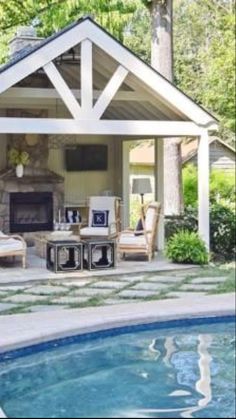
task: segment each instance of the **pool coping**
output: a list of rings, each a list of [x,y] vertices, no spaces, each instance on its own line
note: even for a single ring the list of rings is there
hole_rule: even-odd
[[[0,316],[0,353],[2,353],[63,338],[128,326],[132,326],[142,324],[154,323],[174,320],[234,315],[235,313],[235,293],[225,294],[189,298],[187,299],[170,299],[136,303],[98,307],[93,307],[77,309],[72,309],[49,312],[34,313]]]

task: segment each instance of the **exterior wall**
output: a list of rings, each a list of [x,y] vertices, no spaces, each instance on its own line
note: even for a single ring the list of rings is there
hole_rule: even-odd
[[[219,169],[223,170],[234,171],[235,169],[235,153],[232,151],[228,149],[221,144],[216,142],[213,142],[210,146],[210,168],[213,169]],[[188,160],[185,164],[189,164],[190,163],[196,165],[197,165],[197,155],[195,155],[192,159]]]
[[[0,171],[6,167],[6,155],[7,139],[6,135],[2,135],[4,134],[0,135]]]
[[[116,138],[108,137],[87,136],[80,137],[82,136],[60,135],[49,136],[49,151],[48,168],[54,172],[64,177],[65,183],[65,203],[74,203],[86,200],[89,196],[102,194],[105,191],[109,191],[116,196],[120,192],[121,174],[117,160],[118,155],[117,151]],[[67,172],[65,168],[64,159],[64,146],[71,144],[108,144],[108,171],[90,171]]]

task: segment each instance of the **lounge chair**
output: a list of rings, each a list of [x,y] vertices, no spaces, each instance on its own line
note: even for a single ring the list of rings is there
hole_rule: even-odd
[[[123,231],[119,234],[118,241],[118,255],[125,257],[126,254],[143,254],[147,255],[149,262],[154,257],[156,245],[156,240],[158,220],[159,220],[161,205],[157,202],[153,202],[147,206],[146,210],[142,207],[140,216],[142,220],[143,230],[135,231],[137,230],[130,229]]]
[[[99,237],[111,239],[117,237],[120,230],[120,199],[116,197],[98,196],[90,197],[89,204],[89,215],[88,226],[84,227],[80,229],[80,238],[90,238]]]
[[[3,257],[7,257],[11,256],[13,257],[18,256],[22,257],[22,267],[26,269],[26,256],[27,246],[25,241],[21,236],[17,235],[6,235],[0,231],[0,258]]]

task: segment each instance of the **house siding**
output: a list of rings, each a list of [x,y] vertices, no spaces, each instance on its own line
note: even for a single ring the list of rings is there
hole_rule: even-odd
[[[217,169],[221,170],[234,171],[235,169],[235,153],[229,149],[228,149],[221,144],[219,143],[213,142],[210,146],[210,165],[211,169]],[[197,155],[195,155],[185,163],[185,165],[191,163],[195,165],[197,165]]]

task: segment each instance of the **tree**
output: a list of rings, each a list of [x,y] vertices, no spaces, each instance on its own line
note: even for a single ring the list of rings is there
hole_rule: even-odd
[[[172,12],[173,0],[143,0],[149,10],[151,17],[151,33],[152,37],[151,46],[151,65],[170,81],[173,82],[173,23]],[[180,214],[183,209],[182,175],[181,143],[181,139],[177,138],[167,138],[164,142],[164,178],[165,214],[171,215],[174,214]]]

